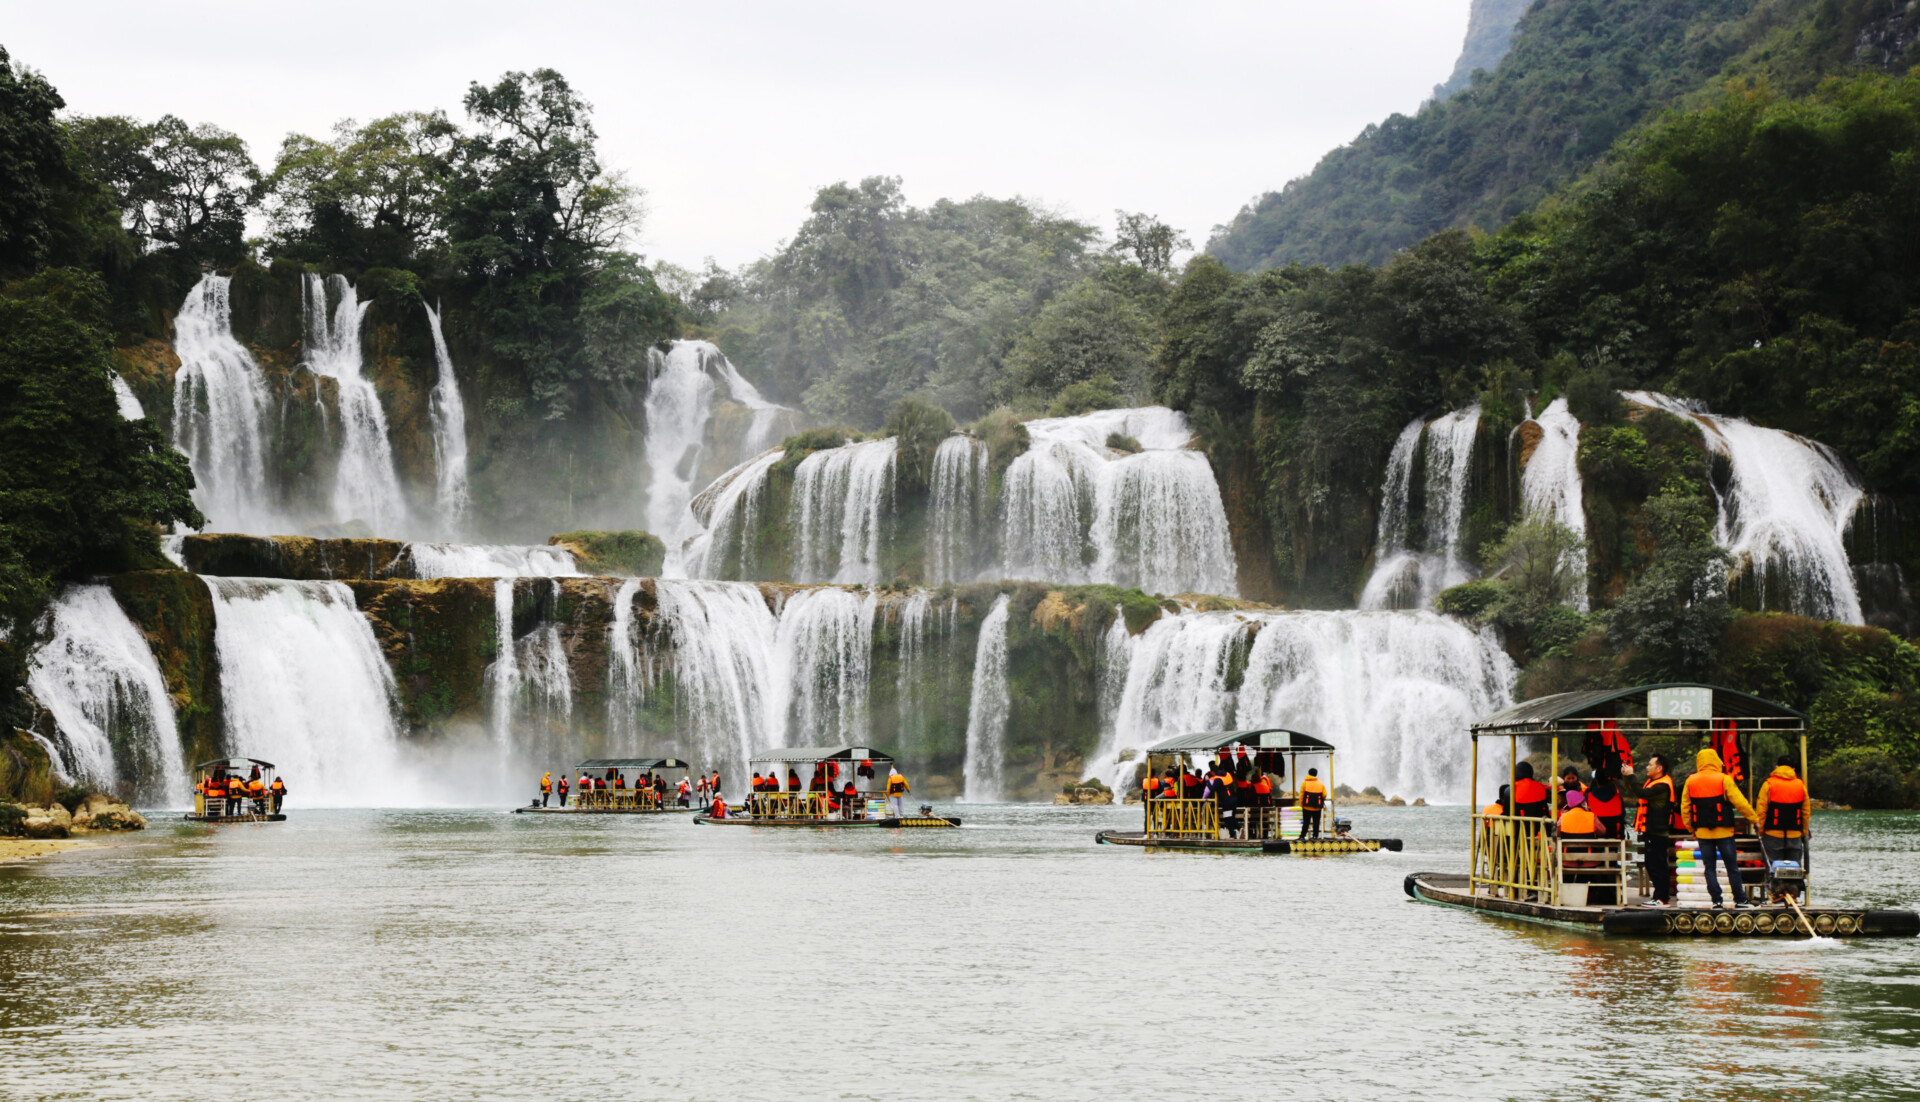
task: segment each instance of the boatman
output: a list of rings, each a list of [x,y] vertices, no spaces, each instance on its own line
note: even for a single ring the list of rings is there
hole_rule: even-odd
[[[1723,772],[1719,755],[1711,748],[1700,750],[1696,756],[1696,770],[1682,788],[1682,819],[1698,841],[1703,870],[1713,908],[1724,906],[1715,866],[1724,862],[1735,906],[1748,907],[1733,836],[1736,812],[1757,825],[1759,816],[1741,793],[1735,780]]]
[[[287,787],[281,777],[277,776],[269,787],[271,802],[271,810],[273,814],[280,814],[283,801],[287,791]]]
[[[552,773],[549,771],[544,773],[540,783],[541,806],[546,808],[552,789]]]
[[[266,814],[267,800],[267,788],[256,767],[253,775],[247,783],[247,789],[248,795],[252,802],[254,814],[261,815]]]
[[[907,778],[895,767],[891,767],[886,783],[886,793],[891,813],[895,818],[904,817],[904,799],[910,791],[910,785]]]
[[[1790,758],[1783,757],[1761,787],[1756,810],[1761,820],[1761,846],[1769,869],[1778,861],[1792,861],[1805,868],[1804,838],[1807,824],[1807,791],[1804,783],[1797,777]]]
[[[1300,783],[1301,826],[1298,838],[1306,838],[1310,834],[1317,839],[1320,835],[1322,813],[1326,798],[1326,788],[1317,775],[1317,768],[1310,768],[1307,775]]]
[[[1640,790],[1634,828],[1643,843],[1643,858],[1654,896],[1651,906],[1672,906],[1676,890],[1672,833],[1683,829],[1676,790],[1664,755],[1654,754],[1649,757],[1647,764],[1647,782]]]

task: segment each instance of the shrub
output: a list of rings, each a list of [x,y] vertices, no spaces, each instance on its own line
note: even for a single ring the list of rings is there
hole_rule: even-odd
[[[0,803],[0,837],[18,837],[24,835],[25,808],[9,803]]]
[[[1879,747],[1851,747],[1835,751],[1815,765],[1812,771],[1812,794],[1822,799],[1864,809],[1893,809],[1911,806],[1916,802],[1915,779],[1903,772],[1891,754]]]
[[[56,802],[67,810],[70,814],[75,813],[82,803],[90,796],[94,794],[94,790],[83,783],[76,783],[60,789],[55,794],[54,798]]]
[[[1129,453],[1137,453],[1144,450],[1136,439],[1117,432],[1109,433],[1106,443],[1107,448]]]

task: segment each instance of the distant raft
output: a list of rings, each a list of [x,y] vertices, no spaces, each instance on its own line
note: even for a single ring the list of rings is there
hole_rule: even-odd
[[[1147,750],[1142,831],[1099,831],[1095,843],[1157,849],[1253,853],[1270,855],[1325,856],[1401,849],[1401,840],[1354,838],[1349,821],[1337,818],[1333,780],[1334,746],[1315,737],[1285,728],[1182,734]],[[1314,762],[1303,778],[1301,758]],[[1326,778],[1316,775],[1324,764]],[[1195,769],[1207,768],[1204,779]]]
[[[562,804],[549,806],[544,800],[513,809],[516,814],[602,814],[625,815],[689,814],[696,810],[690,803],[679,803],[679,786],[691,769],[690,764],[678,758],[623,758],[619,759],[588,759],[574,768],[582,781],[597,782],[561,796]],[[680,779],[667,783],[667,775],[678,772]]]
[[[921,805],[920,814],[892,814],[887,800],[873,795],[870,788],[895,761],[891,755],[871,747],[833,746],[778,748],[757,753],[749,760],[749,768],[765,765],[774,786],[751,794],[745,803],[721,816],[708,811],[695,817],[697,825],[820,828],[877,828],[884,829],[960,827],[959,818],[934,814],[929,805]]]
[[[286,791],[272,763],[257,759],[234,757],[205,762],[195,766],[194,807],[184,817],[187,821],[219,824],[284,822],[287,816],[280,811]]]

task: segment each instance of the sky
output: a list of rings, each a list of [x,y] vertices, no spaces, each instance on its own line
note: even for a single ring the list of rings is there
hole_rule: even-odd
[[[61,4],[0,0],[0,41],[18,62],[46,74],[76,112],[212,122],[241,135],[264,170],[288,132],[324,135],[337,120],[441,107],[457,120],[466,86],[512,70],[555,67],[593,104],[603,162],[646,192],[647,219],[632,245],[651,258],[694,268],[710,256],[731,269],[774,251],[803,221],[816,188],[841,180],[897,174],[915,206],[946,197],[1019,195],[1111,231],[1115,209],[1150,212],[1186,232],[1197,246],[1250,199],[1308,171],[1322,155],[1393,112],[1412,112],[1450,72],[1465,34],[1470,0],[1104,0],[978,0],[964,5],[832,0],[807,4],[712,0],[690,3],[466,0],[457,4],[331,0],[323,5],[187,0]]]

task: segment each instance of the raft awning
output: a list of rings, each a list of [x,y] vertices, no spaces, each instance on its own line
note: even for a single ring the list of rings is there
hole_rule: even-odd
[[[240,757],[216,759],[198,764],[194,767],[196,771],[205,771],[221,767],[231,769],[254,765],[267,769],[275,769],[274,764],[265,760]]]
[[[871,760],[875,762],[890,763],[895,760],[892,755],[871,747],[843,746],[827,747],[796,747],[776,748],[757,752],[749,756],[749,763],[769,762],[784,763],[800,763],[836,760]]]
[[[1518,703],[1472,725],[1471,736],[1545,734],[1585,731],[1589,721],[1601,720],[1614,722],[1624,731],[1676,730],[1713,724],[1727,724],[1743,730],[1803,731],[1809,721],[1805,713],[1737,690],[1698,683],[1656,683],[1623,689],[1591,690],[1557,694]],[[1654,690],[1703,690],[1712,694],[1712,715],[1691,719],[1648,719],[1648,697]]]
[[[621,758],[619,759],[593,759],[582,762],[576,767],[582,770],[603,769],[690,769],[690,764],[678,758]]]
[[[1237,744],[1258,750],[1291,750],[1297,752],[1332,752],[1334,748],[1331,743],[1300,732],[1284,729],[1257,729],[1222,732],[1192,733],[1168,739],[1148,749],[1148,754],[1213,751]]]

